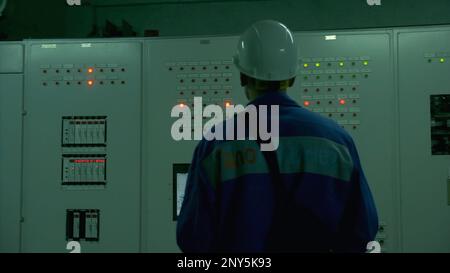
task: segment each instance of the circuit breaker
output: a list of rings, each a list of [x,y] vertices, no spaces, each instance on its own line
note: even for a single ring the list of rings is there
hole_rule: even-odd
[[[107,182],[107,175],[106,171],[107,161],[107,116],[75,116],[71,117],[62,117],[62,158],[61,173],[62,184],[65,188],[80,189],[98,188],[105,187]]]
[[[66,240],[68,241],[72,240],[77,241],[99,241],[100,237],[100,211],[97,209],[68,209],[66,212]]]
[[[103,155],[89,155],[81,156],[78,155],[74,156],[67,156],[63,157],[62,170],[63,171],[62,178],[62,185],[69,186],[73,186],[106,185],[106,157]]]
[[[105,116],[100,117],[63,117],[62,131],[62,145],[68,147],[73,147],[79,145],[102,146],[106,146],[106,136],[107,121]]]

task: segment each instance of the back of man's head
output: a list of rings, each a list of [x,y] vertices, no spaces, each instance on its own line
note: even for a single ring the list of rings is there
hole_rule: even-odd
[[[241,74],[241,85],[255,93],[259,93],[268,91],[285,90],[293,85],[298,68],[298,49],[294,37],[291,32],[286,26],[279,22],[271,20],[264,20],[255,23],[242,34],[237,45],[237,52],[233,59],[236,66],[239,70]]]

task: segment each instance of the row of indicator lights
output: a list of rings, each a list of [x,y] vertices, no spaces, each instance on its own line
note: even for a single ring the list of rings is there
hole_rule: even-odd
[[[193,95],[195,95],[199,93],[204,94],[202,95],[206,95],[209,93],[206,91],[199,91],[198,93],[195,91],[193,91],[189,92]],[[232,93],[228,90],[224,91],[224,93],[228,95],[228,94]],[[180,90],[179,95],[185,95],[185,92],[181,91]],[[217,90],[213,92],[215,95],[219,94],[219,90],[218,92]]]
[[[92,67],[90,67],[86,69],[86,71],[89,75],[90,74],[94,73],[95,69]],[[100,72],[106,72],[108,69],[101,68],[97,70]],[[79,73],[81,73],[85,70],[80,68],[75,70]],[[41,71],[45,74],[47,74],[49,70],[48,69],[44,69]],[[70,73],[73,71],[70,69],[66,69],[65,71],[66,73]],[[109,69],[110,72],[116,72],[116,69],[114,68]],[[120,70],[118,71],[125,72],[125,68],[122,68],[117,70]],[[56,69],[55,72],[56,73],[60,73],[61,71],[60,69]]]
[[[353,117],[357,117],[357,113],[352,113],[351,116]],[[345,114],[344,113],[340,113],[339,116],[341,117],[345,117]],[[330,113],[329,112],[328,117],[332,117],[333,115],[334,114]]]
[[[181,83],[185,83],[185,80],[184,79],[180,79],[179,83],[180,82]],[[207,79],[205,78],[200,82],[206,83],[207,81]],[[198,80],[195,79],[191,79],[191,82],[194,83]],[[225,82],[229,82],[230,80],[231,79],[227,78],[226,77]],[[216,77],[213,81],[213,82],[217,82],[219,81]]]
[[[444,58],[439,58],[439,62],[441,63],[445,63],[446,59]],[[429,64],[430,63],[433,61],[430,57],[430,59],[428,59]]]
[[[87,80],[86,82],[87,86],[93,86],[95,83],[95,81],[93,80]],[[77,81],[76,84],[78,85],[82,85],[82,81]],[[120,80],[120,84],[124,85],[126,83],[123,79],[121,82]],[[56,80],[55,85],[59,86],[61,82],[57,81]],[[69,81],[65,81],[66,85],[71,85],[71,82]],[[101,85],[105,84],[105,81],[99,81],[100,86]],[[115,81],[109,81],[110,84],[113,85],[117,82]],[[48,86],[48,84],[47,82],[43,82],[42,85],[44,86]]]
[[[306,93],[311,90],[307,88],[306,88],[303,91]],[[330,87],[328,87],[327,90],[329,92],[331,92],[333,89]],[[315,90],[316,92],[320,92],[321,89],[320,88],[316,88]],[[341,91],[345,91],[345,88],[342,87],[338,89]],[[355,87],[350,88],[353,90],[351,91],[355,91],[358,89]]]
[[[208,69],[207,66],[203,66],[200,70],[202,70],[206,71]],[[231,69],[230,68],[230,67],[231,66],[227,65],[223,67],[227,70]],[[180,67],[179,68],[180,71],[184,71],[186,69],[182,66]],[[194,66],[192,66],[191,69],[191,71],[195,71],[197,68]],[[214,65],[213,70],[218,70],[219,68],[219,66],[215,66]],[[176,70],[172,67],[169,67],[168,70],[171,71]]]
[[[231,101],[228,100],[224,102],[224,106],[227,107],[231,107],[232,105]],[[177,105],[181,108],[182,108],[189,106],[185,103],[180,103]],[[191,106],[194,107],[194,105],[192,102]],[[204,107],[208,105],[204,104],[203,104]]]
[[[338,116],[342,118],[344,118],[346,115],[345,113],[341,113],[337,114],[336,112],[336,116]],[[357,117],[357,113],[353,113],[351,114],[347,114],[347,117],[349,115],[352,117]],[[328,113],[327,116],[331,118],[332,117],[334,116],[333,113]]]
[[[103,121],[70,121],[69,124],[105,124],[105,121],[101,120]]]
[[[303,103],[304,106],[307,107],[311,106],[312,102],[307,100],[306,99]],[[344,105],[348,102],[344,99],[339,99],[338,102],[340,105]],[[358,102],[356,100],[352,100],[352,103],[355,104]],[[331,105],[333,103],[331,100],[327,103]],[[320,101],[317,101],[316,104],[320,105]]]
[[[353,124],[352,129],[356,130],[358,128],[356,127],[358,126],[354,125]],[[345,126],[343,125],[340,126],[343,128],[345,128]]]
[[[318,68],[321,67],[321,63],[320,62],[316,62],[316,63],[310,65],[309,63],[303,63],[303,67],[306,68],[310,67],[310,66]],[[345,62],[339,62],[338,65],[339,67],[343,67],[345,66]],[[363,66],[368,66],[369,64],[369,62],[368,61],[364,61],[362,62]],[[356,62],[352,62],[351,65],[354,66],[356,65]],[[331,66],[332,66],[332,62],[331,64],[330,62],[326,65]]]
[[[75,163],[104,163],[107,161],[104,159],[76,159],[74,160],[70,160],[70,162]]]
[[[351,77],[352,79],[356,79],[357,77],[357,75],[356,74],[352,74]],[[316,79],[318,80],[322,78],[321,77],[320,75],[316,75],[315,78]],[[333,79],[333,76],[332,75],[328,75],[327,79]],[[307,76],[304,76],[303,79],[306,80],[310,79],[311,78]],[[344,75],[340,75],[339,77],[340,79],[344,79],[345,77]],[[368,74],[364,74],[364,78],[368,78],[369,76]],[[312,78],[313,78],[315,77],[310,77]]]

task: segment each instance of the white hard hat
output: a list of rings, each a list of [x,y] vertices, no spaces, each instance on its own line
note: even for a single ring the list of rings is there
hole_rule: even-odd
[[[242,35],[239,40],[237,47],[237,53],[234,57],[233,60],[238,69],[244,74],[253,78],[266,81],[281,81],[290,79],[296,76],[298,68],[298,52],[297,45],[291,32],[286,26],[279,22],[271,20],[263,20],[255,23],[246,31]]]

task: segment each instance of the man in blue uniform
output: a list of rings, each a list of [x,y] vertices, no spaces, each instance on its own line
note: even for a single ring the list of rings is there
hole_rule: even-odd
[[[235,63],[241,73],[241,81],[251,105],[279,105],[279,145],[275,151],[260,151],[261,140],[223,140],[201,141],[195,151],[188,178],[185,195],[177,226],[177,242],[182,251],[187,252],[364,252],[368,242],[374,240],[378,227],[377,213],[371,193],[362,169],[356,148],[350,135],[333,121],[301,107],[286,94],[287,88],[293,85],[298,66],[297,47],[292,34],[282,23],[266,20],[254,24],[240,37]]]

